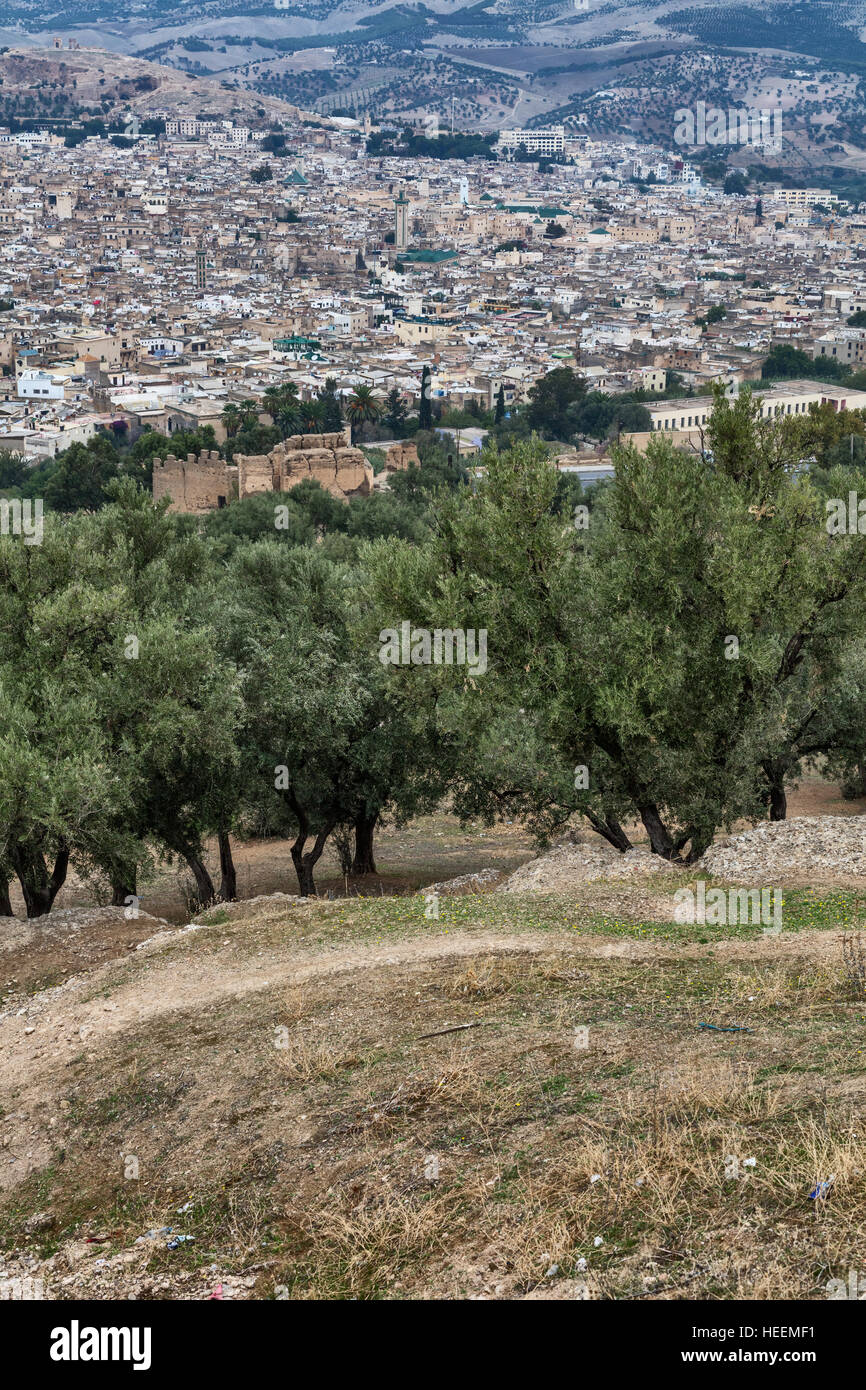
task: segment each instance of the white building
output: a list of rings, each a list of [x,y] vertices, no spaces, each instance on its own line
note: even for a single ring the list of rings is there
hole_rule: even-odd
[[[804,189],[778,188],[772,190],[770,194],[770,200],[775,203],[780,203],[790,208],[805,208],[817,205],[832,206],[840,201],[837,195],[826,189]]]
[[[15,144],[25,147],[41,147],[63,143],[57,137],[51,135],[47,130],[35,131],[22,131],[13,134],[7,133],[0,134],[0,144]]]
[[[522,144],[528,153],[548,156],[564,153],[565,133],[564,125],[545,128],[502,130],[499,136],[499,149],[505,153],[514,153]]]
[[[17,381],[17,395],[19,399],[33,400],[63,400],[65,395],[63,379],[37,369],[29,369],[19,374]]]
[[[760,418],[767,419],[783,416],[807,416],[812,405],[830,404],[836,412],[843,409],[858,410],[866,408],[866,392],[850,389],[838,383],[792,380],[754,393],[761,399]],[[707,425],[713,404],[713,398],[705,396],[650,403],[646,407],[652,419],[652,431],[667,431],[676,434],[696,433]],[[645,438],[642,434],[633,438]]]

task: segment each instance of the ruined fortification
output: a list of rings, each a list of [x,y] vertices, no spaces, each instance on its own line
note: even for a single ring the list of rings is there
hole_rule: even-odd
[[[156,457],[153,462],[153,499],[158,501],[167,496],[171,498],[170,512],[205,513],[227,504],[235,495],[237,468],[228,465],[216,451],[202,451],[199,455],[189,454],[184,461],[170,454],[164,461]]]
[[[349,428],[343,431],[326,434],[295,435],[280,443],[266,455],[237,455],[235,465],[228,465],[213,451],[189,456],[183,461],[170,454],[164,460],[154,459],[153,496],[155,501],[167,496],[171,498],[170,511],[201,514],[225,505],[235,496],[243,498],[259,492],[287,491],[306,479],[315,479],[334,496],[343,500],[356,496],[369,496],[373,485],[373,471],[361,450],[351,445]],[[404,469],[419,460],[414,443],[399,442],[388,448],[386,460],[387,470]]]
[[[326,434],[295,435],[280,443],[266,455],[237,455],[239,497],[245,497],[261,491],[288,491],[306,479],[314,479],[333,495],[344,500],[353,496],[368,496],[372,488],[373,472],[360,449],[350,446],[348,430]]]
[[[388,448],[385,459],[385,467],[386,471],[406,470],[411,466],[420,467],[420,460],[415,442],[401,441],[394,443]]]

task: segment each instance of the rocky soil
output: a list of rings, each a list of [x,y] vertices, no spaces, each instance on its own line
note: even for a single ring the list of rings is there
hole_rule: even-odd
[[[487,868],[474,873],[461,875],[447,880],[429,884],[418,891],[422,895],[437,893],[448,896],[486,892],[497,886],[504,876],[504,871],[493,868]]]
[[[601,880],[672,872],[675,867],[640,846],[623,855],[598,836],[590,843],[567,840],[556,845],[547,853],[530,861],[516,870],[499,891],[513,893],[547,893],[568,892],[586,883]]]
[[[866,816],[798,816],[782,822],[764,822],[733,836],[722,837],[691,869],[714,880],[749,885],[831,883],[841,886],[866,885]],[[599,838],[588,839],[582,835],[556,844],[550,851],[519,867],[496,891],[512,893],[552,893],[576,891],[584,884],[605,880],[614,881],[676,871],[683,866],[671,865],[640,846],[623,855]]]
[[[781,822],[765,822],[732,837],[728,842],[714,844],[700,860],[700,868],[709,876],[731,882],[749,884],[768,884],[777,880],[806,879],[813,881],[846,881],[851,878],[866,878],[866,816],[822,816],[794,818]]]
[[[76,974],[135,950],[140,943],[167,929],[169,925],[165,920],[142,911],[128,919],[125,907],[92,907],[58,908],[46,916],[27,921],[16,917],[0,917],[0,1008],[13,1006],[23,996],[28,996],[37,990],[56,985]]]

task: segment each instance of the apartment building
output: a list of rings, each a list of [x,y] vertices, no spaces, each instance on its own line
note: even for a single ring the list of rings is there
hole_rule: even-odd
[[[499,137],[499,148],[501,153],[512,154],[522,145],[528,153],[550,157],[551,155],[564,153],[565,139],[565,127],[560,125],[546,128],[501,130]]]
[[[839,202],[839,197],[828,189],[801,189],[777,188],[772,190],[769,196],[769,201],[779,204],[791,209],[799,209],[810,208],[816,205],[833,206]]]
[[[813,358],[828,357],[849,366],[863,363],[866,359],[866,330],[849,327],[844,327],[821,335],[813,344]]]

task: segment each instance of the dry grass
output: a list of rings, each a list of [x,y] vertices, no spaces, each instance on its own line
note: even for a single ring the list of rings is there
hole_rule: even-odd
[[[278,1064],[291,1080],[304,1082],[316,1079],[333,1079],[342,1071],[361,1065],[361,1057],[355,1052],[349,1052],[325,1043],[317,1043],[301,1037],[287,1042],[285,1050],[279,1047],[276,1051]]]
[[[4,1245],[58,1260],[89,1231],[117,1231],[117,1251],[132,1250],[142,1229],[177,1224],[176,1209],[192,1200],[186,1221],[197,1241],[172,1253],[148,1245],[103,1288],[92,1270],[60,1296],[122,1297],[151,1280],[152,1296],[176,1296],[181,1275],[218,1267],[256,1280],[255,1295],[270,1298],[280,1286],[302,1299],[583,1297],[613,1299],[824,1298],[827,1280],[866,1267],[866,1105],[861,1088],[863,1007],[851,994],[848,957],[816,939],[781,954],[772,939],[721,954],[665,946],[649,953],[639,940],[613,955],[593,954],[582,937],[564,932],[510,953],[487,949],[435,959],[398,958],[399,937],[389,937],[390,963],[311,975],[302,985],[266,987],[211,1007],[168,1012],[159,1025],[130,1026],[121,1038],[70,1065],[56,1082],[69,1101],[51,1135],[58,1157],[8,1194],[0,1210]],[[267,951],[278,925],[272,909],[217,930],[184,938],[177,950],[238,949],[244,961]],[[133,1191],[117,1174],[117,1152],[140,1154],[143,1178]],[[29,1216],[52,1211],[51,1234],[30,1239],[25,1229]],[[750,1029],[731,1033],[700,1030],[701,1021]],[[833,1176],[827,1196],[813,1201],[808,1194]],[[423,1037],[465,1023],[465,1031]]]
[[[850,998],[857,1000],[866,999],[866,950],[863,945],[861,931],[855,933],[844,933],[842,938],[843,982]]]

